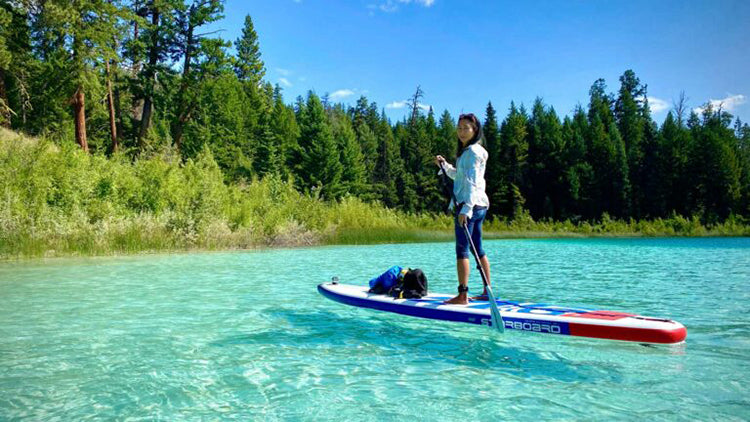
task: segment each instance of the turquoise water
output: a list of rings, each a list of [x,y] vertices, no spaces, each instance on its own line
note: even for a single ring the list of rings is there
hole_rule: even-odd
[[[434,292],[454,292],[455,274],[452,243],[332,247],[272,251],[65,259],[0,264],[0,420],[162,419],[167,420],[398,420],[412,418],[423,420],[581,420],[746,420],[750,418],[750,239],[597,239],[593,240],[499,240],[486,242],[497,290],[505,298],[624,311],[679,320],[689,329],[686,343],[674,346],[654,346],[516,332],[499,335],[484,327],[412,318],[345,306],[319,296],[315,285],[337,275],[342,282],[362,283],[394,264],[423,268]],[[476,292],[481,284],[474,271],[471,284]]]

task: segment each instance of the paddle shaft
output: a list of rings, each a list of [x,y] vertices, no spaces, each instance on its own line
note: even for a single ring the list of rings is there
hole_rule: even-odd
[[[492,325],[499,331],[503,333],[504,329],[502,317],[497,307],[496,300],[489,282],[483,268],[468,227],[466,219],[462,225],[465,235],[468,240],[471,252],[475,259],[479,273],[483,282],[484,289],[486,290],[489,299],[492,321]],[[453,190],[451,190],[451,199],[456,209],[456,215],[460,212]],[[440,166],[443,178],[448,177],[442,162],[440,162]]]

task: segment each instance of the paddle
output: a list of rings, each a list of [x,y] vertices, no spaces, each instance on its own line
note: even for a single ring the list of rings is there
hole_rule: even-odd
[[[492,326],[496,328],[500,333],[504,332],[504,323],[501,315],[498,309],[495,297],[480,262],[480,259],[478,255],[466,222],[462,225],[465,234],[469,242],[471,252],[475,259],[477,266],[479,272],[489,299],[492,322]],[[448,177],[442,162],[440,162],[441,176],[444,184],[448,184],[444,179]],[[451,199],[457,212],[459,213],[458,204],[452,189],[450,189]]]

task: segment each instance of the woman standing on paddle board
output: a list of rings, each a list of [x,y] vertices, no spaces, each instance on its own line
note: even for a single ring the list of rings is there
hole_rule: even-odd
[[[445,302],[449,304],[468,304],[468,280],[470,271],[469,252],[469,242],[462,225],[467,224],[468,230],[475,247],[483,270],[489,284],[490,270],[490,265],[487,257],[482,248],[482,226],[489,203],[485,190],[486,183],[484,177],[488,157],[488,153],[481,145],[483,135],[480,122],[474,114],[460,114],[457,127],[458,138],[457,147],[457,161],[455,167],[447,162],[444,157],[437,155],[435,162],[438,166],[443,166],[447,176],[454,180],[453,192],[459,208],[454,219],[456,242],[457,271],[459,284],[458,289],[458,295]]]

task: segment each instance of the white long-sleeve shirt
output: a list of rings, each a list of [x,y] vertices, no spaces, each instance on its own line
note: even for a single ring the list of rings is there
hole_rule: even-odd
[[[487,151],[480,144],[474,143],[465,149],[457,161],[456,167],[446,162],[444,166],[447,176],[454,180],[454,185],[453,190],[455,198],[458,204],[464,203],[459,214],[465,214],[467,218],[471,218],[473,214],[473,206],[480,206],[489,207],[489,201],[486,191],[486,183],[484,177],[488,155]],[[454,205],[451,202],[451,210]]]

